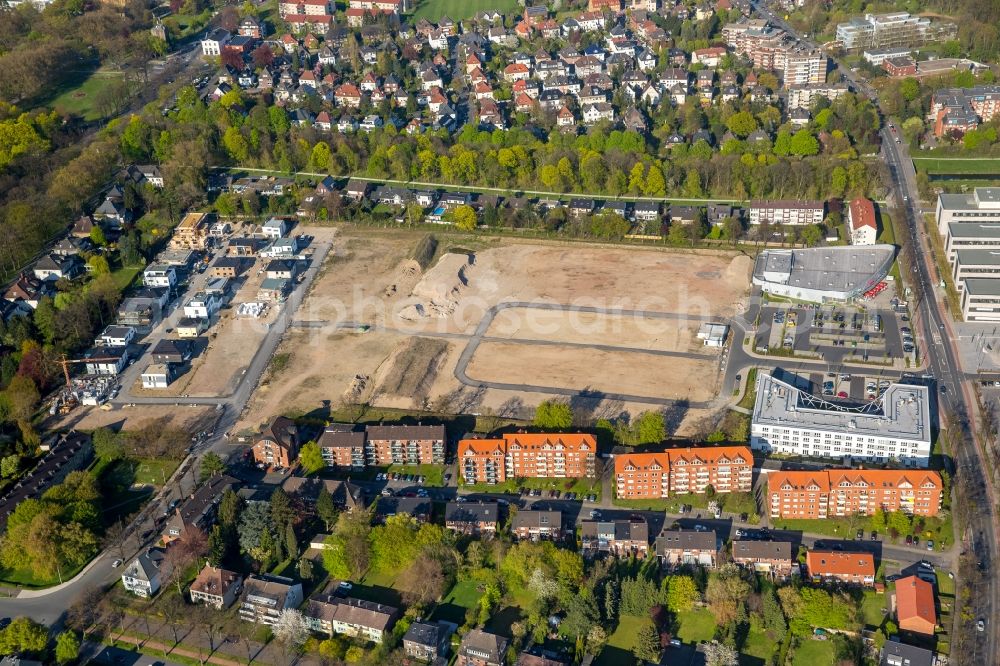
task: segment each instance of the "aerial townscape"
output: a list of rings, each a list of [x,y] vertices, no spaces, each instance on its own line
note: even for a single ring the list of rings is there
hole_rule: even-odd
[[[995,666],[1000,663],[1000,503],[1000,2],[975,0],[0,0],[0,664],[478,666]]]

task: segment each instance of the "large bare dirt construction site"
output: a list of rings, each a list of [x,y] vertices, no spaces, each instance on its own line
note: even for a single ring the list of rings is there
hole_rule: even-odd
[[[277,352],[282,362],[267,372],[241,426],[254,427],[279,412],[315,409],[326,400],[334,406],[362,402],[376,406],[475,413],[490,407],[513,417],[527,416],[540,401],[561,396],[599,416],[672,407],[678,400],[687,403],[684,422],[692,422],[718,408],[720,351],[704,347],[696,335],[703,321],[726,321],[745,307],[752,261],[742,255],[488,240],[477,251],[448,252],[446,242],[426,269],[411,257],[419,235],[360,235],[348,232],[338,237],[331,255]]]

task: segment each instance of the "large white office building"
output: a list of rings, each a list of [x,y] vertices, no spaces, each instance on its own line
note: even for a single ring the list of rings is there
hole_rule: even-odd
[[[757,390],[751,429],[751,448],[766,453],[774,453],[874,463],[891,463],[914,467],[927,467],[931,451],[931,421],[928,389],[924,386],[891,384],[878,399],[860,404],[831,402],[769,375],[760,374],[757,380]]]
[[[916,47],[926,43],[951,39],[955,37],[957,29],[954,23],[943,21],[937,21],[903,12],[882,14],[867,14],[863,17],[855,17],[848,21],[837,25],[836,38],[846,50],[897,47],[901,46]]]
[[[936,210],[936,217],[939,233],[943,236],[947,235],[949,225],[953,223],[973,223],[1000,225],[1000,187],[976,187],[971,193],[951,194],[944,193],[939,195]]]
[[[965,322],[1000,322],[1000,187],[979,187],[968,193],[939,195],[936,210],[937,229],[942,237],[946,256],[951,266],[951,277],[961,298],[960,306]]]

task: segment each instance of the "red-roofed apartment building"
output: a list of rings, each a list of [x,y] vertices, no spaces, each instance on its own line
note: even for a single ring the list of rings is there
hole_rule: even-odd
[[[666,498],[671,494],[704,493],[710,484],[718,493],[751,492],[753,460],[751,450],[744,446],[721,446],[717,447],[691,447],[672,449],[657,453],[618,454],[615,459],[616,497],[626,499]]]
[[[936,624],[936,617],[934,593],[932,584],[913,575],[896,580],[896,601],[898,625],[899,629],[927,635],[934,635]]]
[[[806,552],[806,564],[809,576],[815,582],[838,582],[851,585],[874,586],[875,580],[875,566],[873,553],[862,552],[824,551],[815,550]]]
[[[859,197],[850,201],[847,212],[847,220],[851,236],[850,241],[852,245],[875,245],[877,240],[877,225],[874,207],[872,201],[863,197]]]
[[[880,509],[887,512],[902,511],[911,515],[933,516],[938,514],[942,501],[943,483],[938,472],[923,470],[854,470],[834,469],[821,471],[789,471],[773,472],[768,475],[768,500],[771,518],[810,519],[825,519],[832,516],[871,515]]]
[[[597,444],[595,438],[588,434],[545,434],[510,433],[504,435],[502,439],[469,439],[460,441],[458,447],[459,472],[466,483],[502,483],[510,478],[577,478],[594,476]]]

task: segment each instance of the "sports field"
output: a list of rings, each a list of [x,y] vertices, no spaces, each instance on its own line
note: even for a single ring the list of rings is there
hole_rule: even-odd
[[[965,175],[988,174],[992,175],[1000,173],[1000,161],[995,158],[949,158],[927,157],[913,157],[914,166],[931,174],[952,174]]]
[[[494,10],[506,15],[520,12],[520,6],[516,0],[418,0],[413,16],[414,20],[425,18],[433,23],[445,16],[458,21],[474,16],[478,12],[489,10]]]

